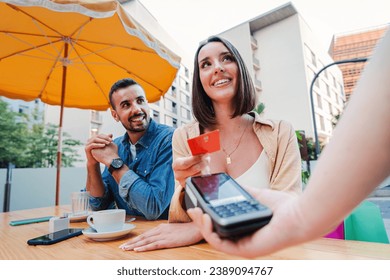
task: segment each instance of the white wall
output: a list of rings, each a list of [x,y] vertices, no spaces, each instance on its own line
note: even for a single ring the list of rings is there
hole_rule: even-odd
[[[254,37],[258,42],[258,46],[257,55],[260,61],[261,68],[259,78],[262,83],[262,92],[259,99],[265,104],[264,117],[274,119],[283,119],[291,122],[296,130],[306,130],[306,135],[313,134],[310,111],[310,104],[307,95],[308,90],[306,82],[306,77],[301,38],[299,20],[299,16],[296,14],[284,20],[266,27],[254,33]]]
[[[35,169],[29,168],[24,168],[22,169],[12,169],[11,193],[10,198],[10,211],[52,206],[55,205],[56,173],[56,168],[39,168]],[[86,168],[62,168],[60,178],[61,178],[59,204],[70,204],[70,192],[79,191],[85,187],[86,179]],[[6,169],[0,169],[0,212],[3,212],[4,191],[6,180]]]

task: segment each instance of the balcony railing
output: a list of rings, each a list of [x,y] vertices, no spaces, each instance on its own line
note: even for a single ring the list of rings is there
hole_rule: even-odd
[[[258,80],[255,76],[254,82],[256,90],[261,91],[262,89],[262,84],[260,80]]]
[[[253,60],[253,66],[255,70],[260,70],[260,62],[258,58],[257,59],[254,55],[252,56]]]
[[[251,37],[251,44],[252,50],[256,50],[258,48],[258,44],[256,39],[252,36]]]

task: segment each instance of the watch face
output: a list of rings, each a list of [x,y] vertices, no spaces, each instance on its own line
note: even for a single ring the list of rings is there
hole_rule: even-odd
[[[112,163],[111,164],[112,167],[118,169],[116,168],[121,168],[123,165],[123,161],[121,159],[117,158],[118,159],[113,159]]]

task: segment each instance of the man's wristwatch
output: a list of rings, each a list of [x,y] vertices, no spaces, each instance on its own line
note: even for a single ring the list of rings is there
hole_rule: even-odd
[[[108,169],[108,171],[112,174],[113,171],[115,170],[119,170],[124,164],[123,160],[120,158],[116,158],[114,159],[113,159]]]

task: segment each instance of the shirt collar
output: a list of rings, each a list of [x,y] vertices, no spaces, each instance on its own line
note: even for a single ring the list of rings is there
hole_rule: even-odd
[[[257,112],[253,111],[249,112],[248,114],[255,118],[255,122],[258,123],[265,125],[267,125],[271,127],[273,129],[274,129],[274,125],[272,121],[264,118],[260,116]]]

